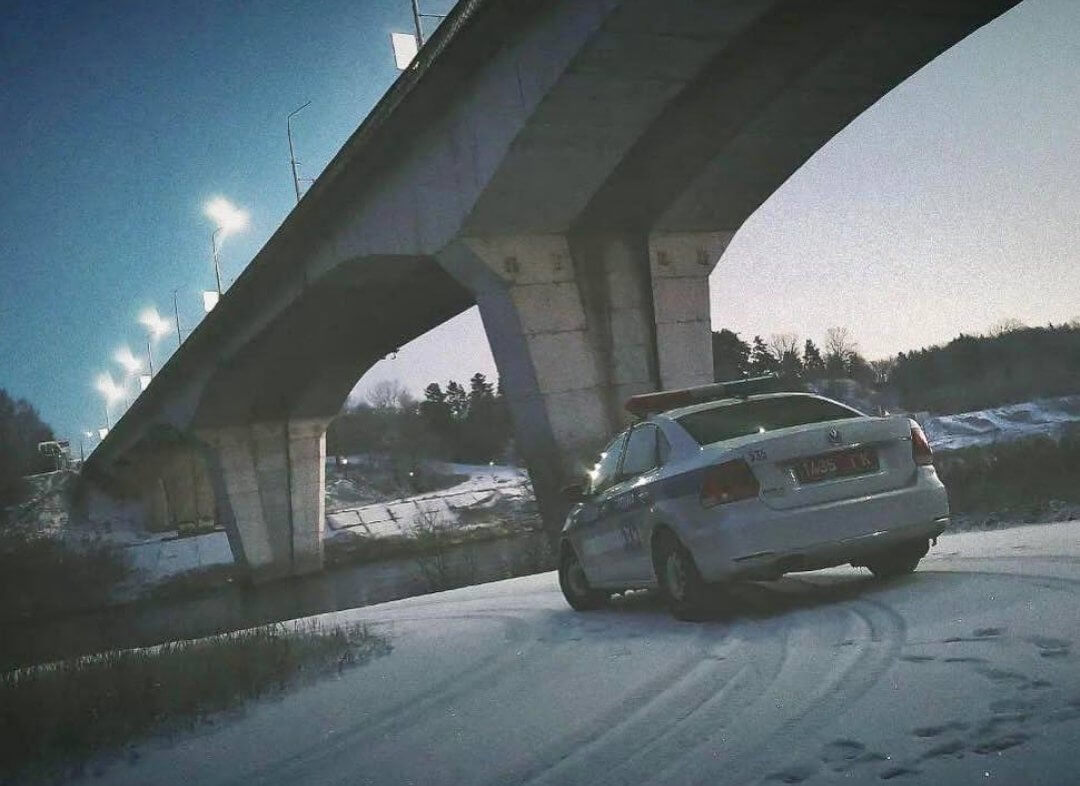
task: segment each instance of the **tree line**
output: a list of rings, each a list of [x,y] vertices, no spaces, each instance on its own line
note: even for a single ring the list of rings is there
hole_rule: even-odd
[[[758,334],[748,343],[735,332],[725,328],[712,333],[714,378],[719,381],[773,372],[792,384],[826,380],[849,379],[880,392],[892,394],[902,407],[911,411],[929,410],[941,414],[975,410],[1038,398],[1080,393],[1080,319],[1059,326],[1029,327],[1014,320],[1004,320],[982,335],[963,334],[943,345],[936,345],[869,362],[859,351],[854,335],[846,327],[830,327],[820,348],[810,337],[803,341],[794,333],[773,334],[768,341]]]
[[[327,453],[335,455],[348,455],[360,453],[380,453],[392,456],[396,462],[415,465],[427,457],[463,463],[485,463],[503,458],[511,436],[510,418],[504,395],[499,387],[478,372],[468,380],[468,388],[453,379],[444,386],[434,381],[424,389],[424,399],[417,401],[397,381],[384,381],[374,386],[363,401],[348,407],[345,412],[331,423],[327,433]]]
[[[23,493],[23,476],[48,471],[54,468],[54,461],[38,452],[38,443],[55,439],[51,427],[42,421],[36,409],[25,399],[15,399],[4,389],[0,387],[0,517],[4,507],[19,501]]]

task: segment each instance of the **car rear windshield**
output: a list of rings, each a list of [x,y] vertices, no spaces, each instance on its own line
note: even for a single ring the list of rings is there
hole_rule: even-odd
[[[700,444],[704,445],[744,436],[800,425],[857,417],[861,417],[860,413],[839,404],[807,396],[791,396],[728,404],[683,415],[675,420]]]

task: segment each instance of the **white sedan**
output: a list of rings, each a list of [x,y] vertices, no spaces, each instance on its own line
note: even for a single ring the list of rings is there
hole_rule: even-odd
[[[584,485],[566,490],[576,502],[563,528],[559,559],[559,583],[569,604],[578,611],[598,607],[615,592],[658,586],[676,617],[691,618],[699,613],[710,585],[744,579],[777,579],[786,573],[819,569],[847,563],[868,568],[879,578],[913,572],[931,543],[949,524],[947,493],[936,473],[931,449],[920,427],[906,416],[871,417],[838,402],[808,393],[739,394],[741,382],[636,396],[627,401],[627,409],[642,419],[609,442]]]

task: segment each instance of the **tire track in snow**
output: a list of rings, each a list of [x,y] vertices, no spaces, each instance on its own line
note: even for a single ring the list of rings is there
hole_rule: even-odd
[[[490,784],[515,783],[534,784],[589,781],[590,773],[606,771],[622,762],[628,754],[657,734],[655,715],[667,712],[688,714],[733,679],[728,661],[747,645],[742,639],[731,639],[727,625],[714,631],[702,625],[696,637],[700,643],[695,654],[680,661],[644,684],[638,694],[607,709],[584,728],[548,744],[524,771],[502,774],[490,780]],[[721,647],[713,648],[718,639]]]
[[[750,706],[729,708],[728,717],[715,719],[712,728],[701,727],[702,739],[678,761],[652,777],[648,782],[661,783],[743,784],[755,781],[782,761],[761,762],[760,753],[783,746],[783,738],[812,735],[869,690],[891,668],[898,656],[906,636],[906,624],[898,613],[877,601],[851,600],[828,607],[829,625],[820,612],[800,612],[791,637],[798,646],[786,646],[784,665]],[[836,638],[826,632],[839,623],[848,631],[853,623],[869,634],[852,653],[836,657],[832,652]],[[799,582],[821,589],[809,582]],[[816,668],[825,665],[823,673]]]
[[[521,661],[539,642],[534,638],[519,648],[501,648],[480,660],[472,667],[439,680],[418,696],[410,696],[372,715],[365,716],[338,731],[334,736],[295,754],[247,773],[232,782],[238,784],[281,782],[303,782],[304,778],[321,769],[321,763],[374,737],[384,737],[431,714],[436,707],[454,701],[483,687],[490,687],[518,668]],[[532,628],[522,617],[502,614],[452,614],[392,619],[372,623],[381,626],[401,622],[470,621],[495,619],[505,624],[511,641],[521,641]]]

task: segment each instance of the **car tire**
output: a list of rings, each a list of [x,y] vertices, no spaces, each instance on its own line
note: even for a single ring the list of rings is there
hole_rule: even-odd
[[[877,579],[889,579],[909,574],[914,572],[923,556],[927,553],[929,546],[929,541],[922,540],[903,545],[888,553],[866,560],[866,566]]]
[[[701,576],[691,553],[672,533],[664,532],[659,535],[655,543],[654,565],[660,590],[670,611],[675,618],[686,621],[700,621],[706,604],[708,589],[708,585]]]
[[[606,604],[611,595],[591,587],[575,551],[572,547],[567,546],[563,548],[559,564],[558,575],[560,588],[568,604],[576,611],[585,611],[597,609]]]

